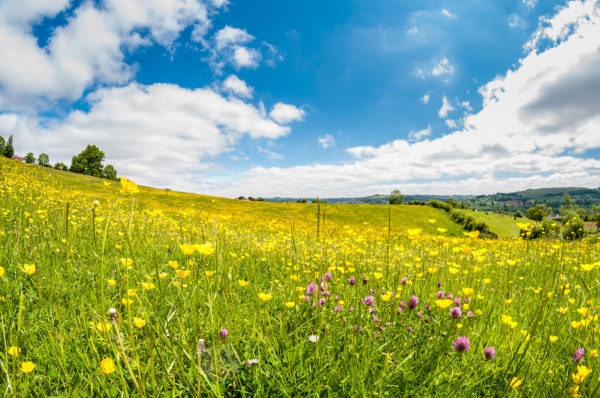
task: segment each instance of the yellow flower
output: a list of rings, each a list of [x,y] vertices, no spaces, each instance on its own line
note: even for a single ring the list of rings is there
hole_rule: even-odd
[[[376,280],[378,280],[382,278],[383,276],[383,274],[379,272],[374,272],[374,274],[373,274]]]
[[[140,192],[136,183],[130,180],[128,180],[124,177],[121,177],[120,181],[121,183],[121,191],[122,193],[133,194]]]
[[[120,261],[123,266],[127,266],[128,267],[132,265],[133,264],[133,260],[130,258],[124,259],[126,258],[121,258]]]
[[[141,286],[146,290],[151,290],[155,288],[155,285],[153,283],[149,282],[141,282]]]
[[[552,343],[556,342],[558,339],[558,337],[553,335],[549,337],[549,341]]]
[[[145,326],[147,324],[146,320],[143,319],[138,317],[134,317],[133,320],[134,323],[137,328],[141,328]]]
[[[440,300],[435,300],[435,303],[439,308],[444,309],[448,308],[453,302],[452,300],[448,299],[438,299]]]
[[[392,294],[390,293],[386,293],[381,296],[381,300],[384,302],[386,302],[390,300],[392,296]]]
[[[129,296],[127,297],[132,297],[136,295],[137,289],[128,289],[127,295]]]
[[[112,373],[116,370],[114,362],[112,359],[107,357],[102,360],[100,364],[103,373],[107,375]]]
[[[1,265],[0,267],[0,277],[4,275],[5,274],[5,270]]]
[[[595,264],[591,263],[589,264],[580,264],[580,267],[583,271],[588,272],[594,269],[595,268]]]
[[[272,295],[268,293],[259,293],[258,296],[264,303],[272,298]]]
[[[214,275],[215,271],[210,270],[206,270],[205,273],[205,275],[208,277],[212,277],[210,276]]]
[[[21,350],[21,348],[15,346],[11,346],[8,350],[8,354],[15,358],[18,357],[19,354]]]
[[[35,365],[32,361],[21,362],[21,371],[24,373],[30,373],[34,370],[35,366]]]
[[[102,332],[106,332],[110,331],[111,327],[111,324],[106,322],[100,322],[96,325],[96,329]]]
[[[249,283],[249,281],[242,280],[238,280],[238,284],[242,287],[244,287],[248,285]]]
[[[191,273],[191,271],[189,270],[177,270],[176,272],[177,276],[183,279],[184,279],[190,275]]]
[[[469,296],[473,293],[474,290],[471,288],[463,288],[462,291],[464,295],[468,297]]]
[[[176,261],[168,261],[169,266],[174,269],[177,269],[179,266],[178,262]]]
[[[214,253],[215,249],[209,241],[208,243],[202,244],[198,244],[194,245],[195,248],[200,254],[205,255],[209,255]]]
[[[447,229],[439,227],[437,228],[436,228],[438,232],[442,233],[442,234],[448,231],[447,230]]]
[[[449,267],[449,273],[451,274],[455,274],[459,272],[459,269],[454,267]]]
[[[181,250],[184,255],[189,255],[193,254],[196,249],[196,248],[194,245],[190,244],[181,244],[180,247]]]
[[[21,271],[27,274],[27,275],[31,275],[35,273],[37,269],[36,265],[34,264],[24,264],[21,268],[20,266]]]
[[[128,305],[132,304],[133,301],[129,299],[125,298],[122,298],[121,303],[124,305]]]
[[[577,385],[581,384],[588,375],[592,373],[592,369],[587,368],[585,365],[578,365],[577,368],[577,374],[572,374],[573,383]]]
[[[288,308],[293,308],[295,306],[295,302],[286,302],[285,305]]]
[[[510,385],[511,387],[516,389],[518,387],[522,384],[522,380],[518,379],[517,377],[513,377],[510,383]]]
[[[419,235],[422,231],[423,230],[419,228],[415,228],[413,229],[408,229],[407,231],[409,236],[415,236]]]
[[[116,281],[112,279],[108,279],[107,282],[109,286],[114,286],[116,283]]]

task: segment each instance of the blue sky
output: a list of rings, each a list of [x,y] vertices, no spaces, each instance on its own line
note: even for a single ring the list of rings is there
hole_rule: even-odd
[[[98,144],[120,173],[147,185],[229,196],[345,196],[384,193],[396,187],[409,193],[483,193],[559,185],[598,186],[600,118],[598,60],[600,13],[597,1],[371,1],[283,1],[165,0],[161,2],[101,0],[92,1],[2,0],[0,8],[0,116],[0,134],[14,133],[17,152],[47,152],[51,160],[67,162],[88,143]]]

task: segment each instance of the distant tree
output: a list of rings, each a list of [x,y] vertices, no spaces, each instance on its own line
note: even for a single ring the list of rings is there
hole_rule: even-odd
[[[594,205],[592,208],[592,220],[596,222],[597,228],[600,229],[600,205]]]
[[[13,136],[11,135],[10,135],[7,143],[5,144],[4,149],[4,156],[11,159],[14,154],[13,140]]]
[[[514,214],[514,218],[523,218],[523,214],[522,211],[516,211]]]
[[[50,164],[48,155],[44,153],[41,153],[38,157],[37,164],[44,167],[50,167]]]
[[[259,197],[255,200],[258,201],[264,202],[264,199],[261,197]]]
[[[6,143],[4,138],[1,135],[0,137],[0,156],[3,156],[4,154],[5,147]]]
[[[396,189],[390,193],[389,200],[389,204],[392,205],[401,204],[403,201],[405,197],[406,196],[402,194],[400,190]]]
[[[60,162],[59,162],[54,165],[54,169],[66,171],[68,170],[68,168],[64,163]]]
[[[528,218],[535,221],[541,221],[546,218],[546,214],[545,209],[541,206],[543,205],[535,205],[527,210],[526,213],[527,218]]]
[[[117,180],[117,171],[113,166],[109,164],[104,167],[103,172],[104,178],[111,180]]]
[[[29,152],[25,157],[25,162],[29,164],[31,164],[35,163],[35,157],[33,153],[31,152]]]
[[[559,211],[562,217],[562,222],[565,223],[573,219],[578,217],[575,204],[569,193],[565,193],[563,197],[564,204],[560,207]]]
[[[103,167],[102,163],[106,155],[95,145],[89,145],[78,155],[73,157],[70,169],[73,172],[96,177],[103,177]]]

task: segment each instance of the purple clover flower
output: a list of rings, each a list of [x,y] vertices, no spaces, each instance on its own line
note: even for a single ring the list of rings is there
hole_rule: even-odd
[[[374,301],[374,297],[369,295],[370,296],[366,296],[363,300],[363,303],[368,306],[369,306],[373,305]]]
[[[464,336],[460,336],[455,342],[452,347],[455,351],[460,352],[465,352],[469,350],[470,348],[470,342],[468,338]]]
[[[579,362],[584,356],[584,348],[580,348],[576,350],[572,357],[573,361],[575,362]]]
[[[495,356],[495,349],[492,347],[490,346],[484,349],[484,355],[487,360],[490,360],[494,358]]]
[[[457,319],[461,318],[462,314],[460,307],[452,307],[449,312],[451,317],[455,319]]]
[[[408,305],[409,309],[416,309],[418,305],[419,300],[418,297],[415,296],[411,296],[409,300],[409,304]]]

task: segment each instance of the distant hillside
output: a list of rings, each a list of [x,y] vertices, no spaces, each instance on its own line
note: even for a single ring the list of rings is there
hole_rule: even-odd
[[[524,211],[536,204],[545,204],[550,207],[556,212],[563,203],[563,194],[569,193],[576,205],[589,211],[593,205],[600,204],[600,188],[596,189],[577,187],[551,187],[553,188],[530,189],[523,191],[508,193],[499,193],[488,195],[406,195],[404,202],[437,200],[444,201],[451,197],[454,201],[464,202],[474,209],[489,211],[498,211],[513,212],[518,210]],[[323,202],[334,203],[377,204],[387,204],[390,196],[378,194],[364,197],[320,198]],[[265,201],[276,202],[295,202],[303,199],[309,202],[316,201],[316,198],[285,198],[277,197],[264,199]]]

